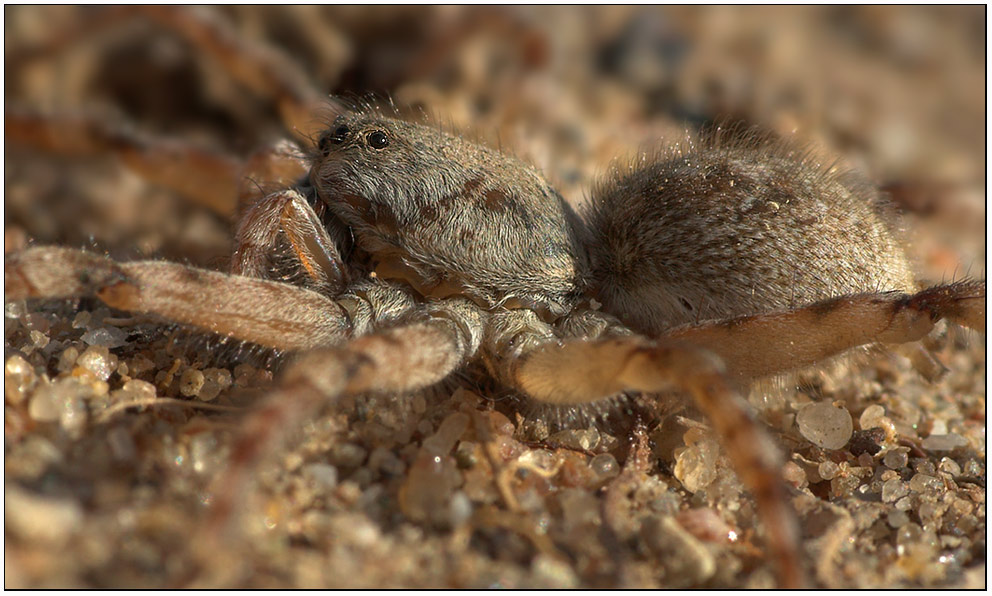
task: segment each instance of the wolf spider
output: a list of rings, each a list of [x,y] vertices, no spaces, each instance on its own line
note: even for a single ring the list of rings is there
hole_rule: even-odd
[[[136,169],[226,210],[242,195],[230,274],[159,261],[113,262],[90,251],[39,246],[5,257],[5,300],[93,296],[120,310],[150,313],[218,335],[298,354],[282,374],[278,390],[245,423],[211,517],[213,532],[229,517],[238,487],[268,446],[323,405],[348,395],[411,392],[432,386],[468,367],[489,376],[499,385],[552,408],[573,408],[638,394],[663,398],[672,392],[690,395],[715,429],[745,486],[753,492],[783,587],[803,584],[797,529],[781,478],[779,453],[740,395],[756,382],[800,370],[860,347],[923,340],[941,318],[979,330],[984,327],[984,282],[966,281],[919,290],[874,191],[850,175],[824,170],[803,155],[763,138],[721,138],[648,156],[599,185],[588,207],[576,213],[532,166],[429,126],[399,120],[369,109],[335,111],[307,155],[285,147],[256,157],[250,171],[304,172],[291,187],[259,196],[239,181],[246,170],[229,161],[209,159],[181,146],[165,150],[93,120],[43,117],[27,112],[7,112],[8,133],[25,143],[69,151],[85,146],[119,152]],[[313,105],[315,94],[298,91],[284,77],[261,78],[291,122]],[[168,25],[194,38],[207,23],[152,11]],[[221,36],[213,47],[201,36],[198,43],[230,61],[243,59],[235,41]],[[274,58],[258,55],[255,72],[272,75]]]

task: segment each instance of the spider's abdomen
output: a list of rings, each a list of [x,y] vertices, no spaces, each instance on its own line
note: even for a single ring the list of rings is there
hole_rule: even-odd
[[[653,334],[687,323],[788,309],[846,293],[893,290],[914,291],[914,275],[881,199],[871,186],[853,176],[826,170],[779,147],[768,149],[744,144],[720,148],[695,148],[644,162],[599,187],[585,213],[590,232],[591,289],[606,311],[616,315],[638,332]]]

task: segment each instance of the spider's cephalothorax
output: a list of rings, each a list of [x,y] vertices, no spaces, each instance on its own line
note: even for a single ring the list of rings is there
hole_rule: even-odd
[[[359,248],[375,255],[376,270],[383,278],[402,278],[425,296],[438,297],[461,293],[485,305],[522,306],[561,316],[573,307],[586,268],[573,210],[531,166],[437,129],[380,116],[360,113],[339,116],[319,140],[309,179],[327,208],[354,232]]]

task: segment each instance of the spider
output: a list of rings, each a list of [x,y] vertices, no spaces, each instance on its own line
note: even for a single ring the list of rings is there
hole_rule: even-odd
[[[264,165],[305,172],[290,188],[258,196],[244,190],[231,274],[156,261],[116,262],[82,250],[48,247],[29,248],[5,259],[5,299],[93,296],[120,310],[151,313],[226,337],[300,354],[283,372],[278,390],[244,425],[224,486],[239,486],[251,465],[285,428],[293,428],[324,403],[363,392],[407,393],[435,385],[467,367],[482,371],[502,386],[557,409],[596,403],[634,393],[656,396],[675,391],[690,395],[722,439],[742,481],[754,493],[783,585],[801,584],[797,531],[780,478],[778,451],[752,417],[740,393],[755,382],[814,365],[860,346],[913,342],[924,338],[940,318],[978,329],[984,326],[984,282],[966,281],[920,291],[872,191],[854,177],[820,168],[794,150],[759,139],[714,141],[651,155],[617,171],[594,192],[589,208],[576,212],[532,166],[438,129],[365,110],[336,112],[307,156],[283,149]],[[127,136],[104,135],[99,126],[84,121],[80,136],[126,152],[139,145]],[[231,195],[241,173],[209,163],[200,174]],[[8,122],[23,124],[30,138],[64,127],[16,113]],[[226,519],[236,492],[230,489],[214,506],[214,521]]]

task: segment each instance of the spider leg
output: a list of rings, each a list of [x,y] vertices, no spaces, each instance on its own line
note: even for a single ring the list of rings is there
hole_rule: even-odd
[[[305,198],[298,190],[292,189],[271,193],[247,209],[238,223],[235,238],[235,251],[232,263],[232,273],[257,278],[267,278],[273,268],[272,258],[279,245],[280,234],[285,236],[292,254],[294,265],[298,265],[309,279],[309,285],[322,292],[337,296],[349,282],[349,276],[336,242],[331,238],[325,225]]]
[[[734,377],[746,381],[803,368],[858,346],[876,344],[900,344],[923,339],[941,317],[979,331],[985,326],[985,282],[972,280],[938,286],[910,295],[895,293],[873,293],[844,296],[785,312],[706,323],[676,330],[667,335],[672,338],[686,341],[709,350],[721,357]]]
[[[367,393],[406,393],[434,385],[461,367],[476,354],[481,342],[485,314],[468,300],[452,299],[418,308],[410,302],[405,306],[391,305],[387,295],[373,291],[355,299],[365,303],[359,312],[371,313],[379,321],[394,326],[359,337],[339,347],[314,350],[300,356],[282,373],[280,385],[247,419],[233,444],[231,461],[225,473],[217,480],[214,500],[200,545],[217,544],[228,527],[238,499],[254,465],[280,442],[287,430],[296,428],[323,406],[343,396]]]
[[[490,324],[503,335],[488,344],[489,356],[495,359],[495,371],[505,382],[537,400],[554,404],[577,404],[588,403],[626,391],[653,393],[676,390],[690,394],[716,430],[741,480],[754,496],[768,537],[769,547],[778,566],[781,587],[798,587],[804,582],[800,563],[797,522],[790,507],[780,472],[782,462],[777,448],[753,417],[745,400],[738,394],[721,361],[708,351],[687,343],[674,341],[652,342],[642,337],[630,335],[588,340],[556,340],[548,328],[524,310]],[[493,348],[512,346],[504,358],[492,352]]]
[[[225,336],[283,350],[300,350],[338,344],[349,336],[351,327],[349,315],[340,304],[316,292],[283,283],[231,275],[166,262],[144,261],[121,263],[80,250],[51,247],[37,247],[6,257],[4,265],[5,300],[32,298],[60,298],[93,295],[114,308],[160,315],[172,321],[193,326]]]

